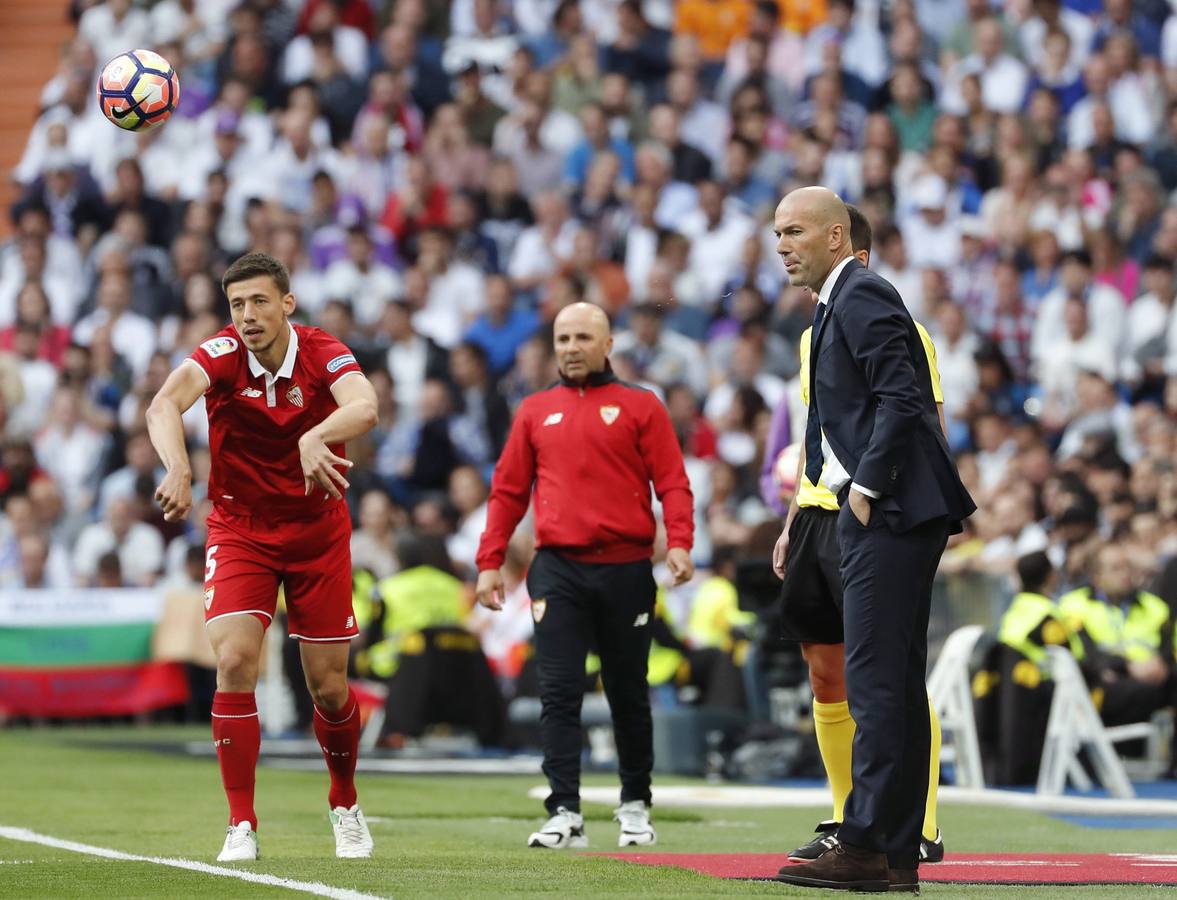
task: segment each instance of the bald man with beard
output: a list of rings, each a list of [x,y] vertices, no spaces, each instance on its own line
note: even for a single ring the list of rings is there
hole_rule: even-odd
[[[845,802],[843,820],[826,851],[813,862],[782,867],[777,880],[795,885],[843,890],[918,892],[918,859],[929,771],[929,721],[926,690],[927,634],[933,578],[948,537],[976,507],[961,482],[941,430],[927,358],[916,327],[894,287],[854,259],[847,208],[839,197],[823,187],[806,187],[788,194],[778,206],[773,220],[778,249],[792,285],[808,287],[818,298],[811,338],[805,474],[815,485],[822,476],[840,504],[836,525],[843,590],[846,694],[857,729],[853,747],[852,788]]]
[[[653,845],[657,839],[650,818],[653,742],[647,671],[656,592],[651,563],[656,526],[651,503],[651,485],[662,506],[668,544],[667,564],[676,585],[692,578],[693,502],[682,454],[667,410],[653,393],[618,380],[607,359],[613,345],[608,318],[600,308],[580,301],[562,309],[554,322],[554,341],[560,381],[526,398],[519,408],[493,475],[486,528],[479,543],[477,601],[493,611],[503,608],[504,583],[500,571],[511,535],[531,504],[534,508],[537,553],[528,572],[542,712],[543,769],[550,785],[546,823],[528,838],[529,847],[554,849],[588,847],[580,805],[581,707],[584,691],[586,654],[591,651],[600,657],[601,677],[612,716],[621,785],[620,805],[615,811],[621,847]]]

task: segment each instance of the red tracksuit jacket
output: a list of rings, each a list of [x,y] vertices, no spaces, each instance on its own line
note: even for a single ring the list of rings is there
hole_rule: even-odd
[[[510,537],[527,510],[533,486],[537,545],[585,562],[619,563],[651,558],[655,533],[650,483],[662,504],[669,546],[691,550],[693,538],[693,502],[682,455],[666,409],[654,393],[623,383],[610,370],[592,375],[583,387],[565,381],[526,398],[520,406],[495,469],[488,506],[488,519],[476,559],[479,571],[501,567]]]

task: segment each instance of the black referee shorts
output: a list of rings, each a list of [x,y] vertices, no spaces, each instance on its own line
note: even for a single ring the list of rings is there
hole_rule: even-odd
[[[806,643],[836,644],[844,642],[843,619],[843,596],[840,572],[840,551],[835,529],[839,512],[815,507],[801,507],[790,526],[790,541],[780,603],[781,639]]]

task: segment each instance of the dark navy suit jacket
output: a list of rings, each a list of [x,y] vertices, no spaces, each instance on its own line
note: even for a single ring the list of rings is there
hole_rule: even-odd
[[[939,424],[925,352],[913,321],[894,286],[853,259],[840,273],[825,315],[813,339],[810,394],[829,445],[850,474],[853,482],[883,495],[873,502],[893,532],[903,532],[936,518],[948,518],[951,534],[961,531],[961,524],[976,508],[958,473]]]

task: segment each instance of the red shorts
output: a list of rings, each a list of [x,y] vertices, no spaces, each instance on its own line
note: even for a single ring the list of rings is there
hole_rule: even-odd
[[[204,587],[206,624],[228,616],[255,614],[267,627],[274,617],[279,585],[284,585],[290,638],[318,642],[347,641],[358,634],[352,603],[352,578],[350,548],[351,527],[347,507],[341,503],[317,519],[303,522],[273,523],[258,517],[231,514],[215,508],[209,515]]]

